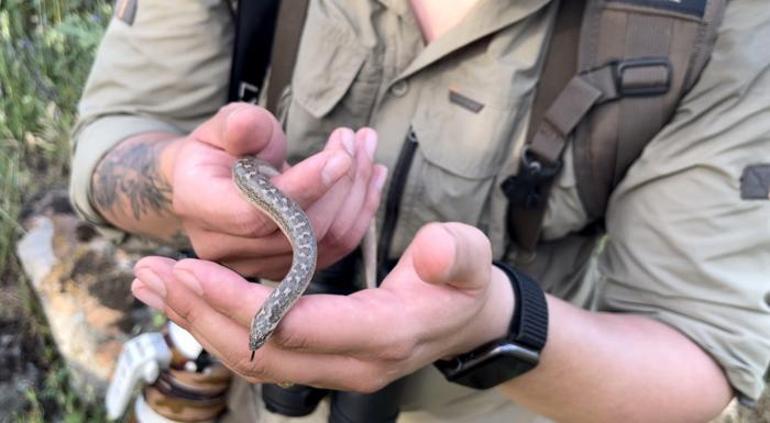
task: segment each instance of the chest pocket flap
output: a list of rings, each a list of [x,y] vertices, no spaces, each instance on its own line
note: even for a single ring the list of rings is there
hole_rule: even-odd
[[[325,18],[309,19],[302,37],[300,49],[301,53],[298,58],[292,82],[294,100],[316,118],[320,118],[328,114],[340,101],[348,91],[365,62],[368,50],[359,44],[350,30]]]

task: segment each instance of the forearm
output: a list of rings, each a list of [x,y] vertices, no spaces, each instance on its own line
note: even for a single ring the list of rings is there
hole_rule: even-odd
[[[177,134],[163,133],[146,133],[129,138],[123,141],[105,155],[96,168],[91,179],[91,196],[93,205],[105,219],[115,226],[127,232],[140,235],[178,246],[186,244],[180,221],[172,211],[172,186],[171,181],[174,160],[180,144],[180,139]]]
[[[591,312],[580,309],[553,297],[548,297],[550,322],[548,340],[539,365],[532,371],[503,385],[500,389],[517,402],[542,414],[560,421],[706,421],[715,416],[727,403],[733,394],[723,372],[707,354],[685,336],[662,323],[640,316]]]

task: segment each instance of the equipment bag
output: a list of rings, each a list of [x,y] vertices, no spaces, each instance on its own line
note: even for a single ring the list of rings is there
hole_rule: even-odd
[[[509,235],[521,251],[532,253],[538,242],[551,186],[562,168],[562,156],[570,140],[573,144],[573,162],[580,199],[590,219],[601,222],[611,193],[648,143],[671,118],[680,100],[696,81],[710,56],[725,7],[725,0],[563,0],[561,5],[533,107],[531,125],[518,173],[505,180],[501,187],[509,199],[508,222]]]

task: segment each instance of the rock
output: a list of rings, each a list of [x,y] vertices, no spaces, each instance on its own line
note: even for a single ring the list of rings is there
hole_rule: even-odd
[[[17,254],[26,273],[35,287],[39,287],[44,279],[51,271],[57,262],[57,258],[53,250],[53,244],[54,228],[51,219],[44,217],[37,217],[30,221],[31,228],[20,241],[17,245]]]
[[[103,396],[123,343],[139,331],[152,328],[152,314],[130,294],[133,264],[142,256],[159,248],[150,244],[134,245],[131,250],[117,246],[99,235],[91,226],[79,220],[67,205],[66,191],[55,191],[42,196],[41,204],[33,205],[23,224],[27,232],[17,245],[17,254],[37,296],[51,328],[51,333],[58,349],[70,371],[74,391],[80,393],[85,400],[92,400]]]

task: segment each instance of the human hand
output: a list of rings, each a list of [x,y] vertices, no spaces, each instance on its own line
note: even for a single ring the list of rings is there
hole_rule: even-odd
[[[319,244],[319,268],[333,263],[354,249],[363,237],[379,203],[381,190],[386,176],[386,168],[372,163],[377,142],[376,133],[370,129],[363,129],[354,134],[351,129],[339,129],[332,133],[324,150],[294,166],[285,164],[286,139],[277,120],[263,108],[243,103],[233,103],[223,108],[213,117],[177,143],[170,164],[165,167],[171,181],[173,212],[179,219],[197,255],[202,258],[219,262],[242,274],[278,279],[286,273],[291,262],[291,246],[272,220],[245,200],[232,182],[231,171],[233,163],[240,155],[255,154],[283,172],[272,179],[273,184],[305,210],[310,219]]]
[[[132,290],[135,296],[151,306],[165,311],[170,318],[193,334],[206,350],[214,354],[230,368],[252,382],[296,383],[335,389],[371,392],[442,357],[453,356],[505,335],[513,310],[513,293],[506,276],[492,265],[489,241],[480,231],[466,224],[429,224],[419,232],[397,265],[379,288],[363,290],[348,296],[316,295],[302,297],[281,323],[273,336],[256,354],[254,361],[249,360],[248,338],[251,319],[270,291],[268,287],[248,283],[232,271],[210,262],[195,260],[174,261],[166,258],[150,257],[137,262]]]

